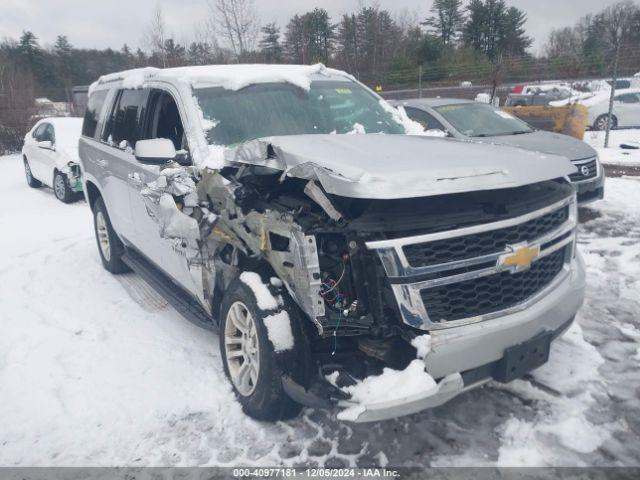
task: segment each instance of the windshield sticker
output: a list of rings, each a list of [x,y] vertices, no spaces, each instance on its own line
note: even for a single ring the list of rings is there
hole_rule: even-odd
[[[501,117],[507,119],[514,119],[514,117],[510,114],[506,112],[498,110],[495,110],[495,113]]]
[[[352,90],[348,88],[336,88],[335,91],[338,94],[344,94],[349,95],[347,94],[352,94]]]

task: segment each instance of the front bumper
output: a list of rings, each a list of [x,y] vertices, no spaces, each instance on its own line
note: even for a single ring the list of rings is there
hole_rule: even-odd
[[[527,341],[544,332],[552,332],[555,339],[569,327],[584,298],[585,282],[585,267],[579,252],[571,262],[570,273],[559,286],[528,308],[511,314],[481,322],[431,332],[431,351],[425,358],[426,371],[433,377],[441,379],[436,388],[404,398],[358,406],[357,414],[351,417],[351,421],[360,422],[377,421],[415,413],[424,409],[439,406],[463,392],[476,387],[490,380],[496,365],[502,358],[506,349]],[[353,403],[344,400],[338,403],[343,407],[354,407]]]
[[[598,161],[597,168],[598,166],[598,173],[596,177],[591,179],[573,182],[573,184],[576,190],[578,205],[583,206],[590,203],[604,198],[604,190],[605,176],[604,169]]]

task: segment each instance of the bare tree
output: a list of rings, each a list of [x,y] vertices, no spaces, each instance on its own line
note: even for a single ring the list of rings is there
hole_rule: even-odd
[[[158,53],[160,57],[163,68],[167,66],[166,46],[165,43],[167,39],[167,30],[161,6],[157,3],[151,22],[146,31],[144,41],[153,53]]]
[[[31,126],[32,118],[36,111],[34,102],[36,87],[36,83],[31,72],[22,68],[4,52],[0,51],[0,154],[7,152],[19,150],[25,134]]]
[[[209,21],[213,31],[217,32],[220,36],[227,41],[235,56],[239,57],[254,48],[260,27],[255,7],[254,0],[210,0],[209,4],[210,17]]]

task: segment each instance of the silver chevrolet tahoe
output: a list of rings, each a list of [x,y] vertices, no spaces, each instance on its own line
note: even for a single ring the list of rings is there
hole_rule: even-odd
[[[548,361],[551,342],[569,327],[584,299],[585,269],[576,247],[576,193],[569,178],[577,169],[565,158],[497,145],[477,144],[418,135],[417,125],[347,74],[321,66],[236,65],[134,70],[104,76],[92,85],[79,146],[85,196],[93,212],[98,249],[104,268],[113,273],[135,270],[189,320],[218,331],[224,369],[245,412],[256,419],[273,420],[296,416],[302,405],[339,409],[338,417],[357,422],[373,421],[405,415],[442,404],[457,395],[492,379],[508,383]],[[367,385],[383,382],[390,372],[416,372],[421,376],[407,377],[406,388],[372,389],[385,394],[366,395]]]

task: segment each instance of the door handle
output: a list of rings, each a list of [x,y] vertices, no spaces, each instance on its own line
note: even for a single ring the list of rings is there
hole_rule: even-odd
[[[143,183],[143,182],[138,173],[131,173],[127,175],[128,184],[129,183],[136,187],[142,187]]]

